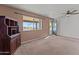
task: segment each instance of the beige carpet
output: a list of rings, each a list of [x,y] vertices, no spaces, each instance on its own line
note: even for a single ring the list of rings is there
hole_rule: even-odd
[[[51,35],[53,36],[50,36],[46,38],[34,41],[33,41],[29,43],[27,43],[23,45],[21,45],[21,48],[20,46],[14,54],[17,55],[75,55],[79,54],[79,39],[70,38],[66,37],[62,37]]]

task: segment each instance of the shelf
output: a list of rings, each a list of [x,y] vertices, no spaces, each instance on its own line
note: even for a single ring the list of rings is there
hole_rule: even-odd
[[[13,38],[19,35],[21,33],[18,33],[9,37]]]
[[[18,27],[13,27],[15,26],[11,27],[9,25],[8,30],[8,34],[9,36],[19,33],[19,31]]]
[[[10,27],[19,27],[17,26],[7,26]]]

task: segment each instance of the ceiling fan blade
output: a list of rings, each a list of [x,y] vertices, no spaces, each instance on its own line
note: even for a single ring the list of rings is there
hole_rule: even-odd
[[[79,10],[74,10],[70,13],[73,13]]]
[[[71,15],[74,15],[79,14],[79,13],[71,13]]]

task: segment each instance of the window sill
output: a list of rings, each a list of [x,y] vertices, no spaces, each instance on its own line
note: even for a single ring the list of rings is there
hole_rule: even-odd
[[[37,31],[41,31],[43,29],[39,30],[31,30],[27,31],[23,30],[23,32],[28,32]]]

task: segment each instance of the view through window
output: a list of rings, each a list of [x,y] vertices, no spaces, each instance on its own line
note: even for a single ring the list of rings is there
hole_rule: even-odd
[[[41,30],[42,28],[42,20],[40,19],[31,17],[23,16],[23,31],[27,31],[36,30]]]

